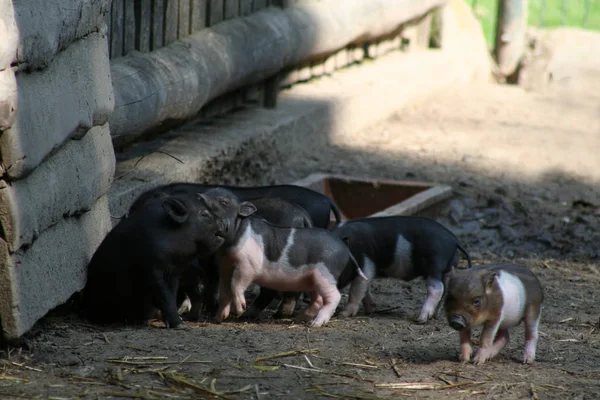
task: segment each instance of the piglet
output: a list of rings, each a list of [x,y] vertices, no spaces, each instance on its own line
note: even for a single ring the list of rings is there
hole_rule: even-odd
[[[428,218],[413,216],[391,216],[387,217],[370,217],[351,220],[337,225],[332,233],[346,242],[369,281],[354,279],[351,284],[348,303],[340,314],[341,317],[355,316],[362,300],[366,314],[373,311],[373,302],[369,288],[370,282],[376,277],[390,277],[409,281],[421,276],[426,280],[427,295],[418,317],[418,323],[426,323],[436,312],[444,293],[444,278],[451,268],[458,264],[458,250],[465,255],[470,267],[471,263],[469,255],[452,232],[436,221]]]
[[[166,326],[172,328],[184,328],[185,326],[177,312],[176,299],[180,276],[193,260],[213,254],[224,243],[222,222],[210,213],[202,201],[185,195],[173,196],[164,194],[147,202],[129,217],[121,220],[108,234],[96,250],[88,266],[87,282],[83,292],[83,306],[87,317],[94,323],[104,323],[123,322],[137,324],[147,321],[159,309]]]
[[[544,296],[543,289],[537,277],[525,267],[507,263],[480,266],[460,272],[452,271],[449,275],[448,291],[445,303],[445,307],[449,324],[454,329],[459,331],[461,347],[460,360],[464,362],[470,362],[472,351],[470,340],[472,328],[483,325],[480,341],[480,347],[472,359],[475,364],[482,364],[496,355],[509,342],[509,329],[524,321],[525,325],[525,346],[522,363],[532,363],[535,358],[539,324]]]
[[[315,327],[321,326],[329,321],[341,299],[340,293],[337,287],[338,280],[350,270],[356,275],[360,275],[365,278],[345,243],[326,230],[315,228],[286,228],[273,225],[260,218],[253,216],[257,208],[250,202],[241,202],[228,190],[220,188],[210,190],[198,195],[207,205],[211,213],[222,219],[223,223],[226,227],[225,242],[217,254],[220,274],[218,320],[227,319],[233,306],[234,314],[241,315],[246,306],[245,291],[252,283],[268,288],[280,291],[310,291],[312,302],[303,314],[305,319],[313,318],[311,325]]]

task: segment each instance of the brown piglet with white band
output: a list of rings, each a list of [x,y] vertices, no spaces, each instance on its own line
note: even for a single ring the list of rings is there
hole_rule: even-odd
[[[482,364],[499,353],[509,340],[509,329],[515,327],[523,321],[525,325],[525,346],[522,363],[532,363],[535,358],[539,324],[544,296],[543,289],[539,280],[529,269],[518,265],[506,263],[479,266],[463,271],[452,271],[449,275],[448,289],[445,306],[448,322],[452,328],[459,331],[461,347],[460,358],[461,362],[470,362],[472,353],[471,340],[471,328],[483,325],[480,341],[480,347],[475,354],[472,361],[476,364]]]

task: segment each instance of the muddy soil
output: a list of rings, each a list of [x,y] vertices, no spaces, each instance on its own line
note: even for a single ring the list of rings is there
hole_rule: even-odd
[[[536,363],[522,366],[523,327],[513,330],[510,344],[494,359],[483,366],[458,364],[458,336],[441,317],[421,326],[413,322],[425,296],[424,283],[377,279],[373,288],[377,312],[345,320],[334,318],[327,326],[317,329],[271,317],[274,309],[267,310],[260,321],[231,320],[219,325],[208,322],[188,323],[189,330],[167,330],[157,320],[144,327],[97,327],[77,317],[68,305],[53,312],[37,324],[20,347],[9,347],[1,358],[0,398],[127,398],[150,399],[229,398],[233,399],[324,398],[535,399],[591,399],[600,397],[600,236],[599,99],[592,94],[583,102],[557,93],[527,93],[516,87],[487,85],[462,87],[432,97],[401,111],[392,119],[356,135],[333,139],[327,148],[301,149],[260,171],[260,179],[242,179],[248,184],[294,181],[314,172],[333,172],[361,176],[441,182],[453,186],[454,195],[436,218],[458,235],[476,264],[503,261],[520,262],[533,270],[544,284],[546,294]],[[384,386],[391,383],[415,383],[413,387],[394,389]]]

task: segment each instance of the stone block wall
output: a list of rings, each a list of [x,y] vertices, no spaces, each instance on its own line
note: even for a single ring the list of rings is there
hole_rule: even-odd
[[[93,253],[112,225],[108,207],[107,192],[114,176],[115,158],[108,122],[114,107],[105,18],[110,9],[110,0],[62,0],[58,2],[42,2],[38,0],[0,0],[0,128],[0,156],[2,161],[0,183],[0,319],[4,338],[18,338],[51,309],[64,302],[85,284],[85,268]]]

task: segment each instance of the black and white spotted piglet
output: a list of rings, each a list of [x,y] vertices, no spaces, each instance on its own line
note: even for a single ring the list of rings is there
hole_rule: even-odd
[[[367,280],[353,279],[351,286],[348,303],[339,315],[344,317],[356,315],[361,301],[367,314],[373,311],[373,301],[370,293],[369,286],[374,277],[390,277],[408,281],[423,276],[427,284],[427,296],[418,317],[418,323],[424,323],[434,315],[443,296],[444,290],[444,277],[452,267],[458,264],[458,250],[464,253],[471,267],[470,257],[453,234],[442,225],[428,218],[412,216],[389,216],[357,219],[341,223],[331,232],[336,236],[346,241],[361,269],[367,277]]]
[[[240,315],[246,307],[245,291],[252,283],[279,291],[307,291],[311,293],[311,303],[304,312],[304,319],[312,319],[312,326],[318,327],[328,322],[340,301],[341,296],[337,286],[338,280],[351,271],[353,276],[361,276],[366,279],[360,270],[345,243],[326,230],[315,228],[287,228],[275,226],[253,215],[257,208],[250,202],[241,202],[229,191],[219,188],[197,195],[205,201],[209,210],[222,221],[227,228],[225,235],[225,242],[217,254],[220,275],[218,320],[226,319],[229,315],[232,307],[235,314]]]

